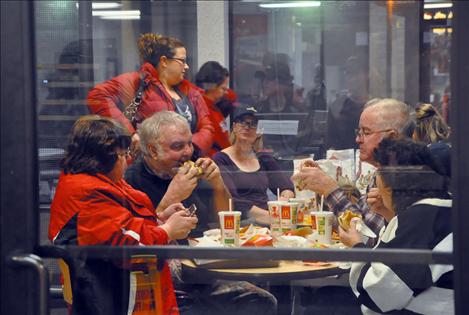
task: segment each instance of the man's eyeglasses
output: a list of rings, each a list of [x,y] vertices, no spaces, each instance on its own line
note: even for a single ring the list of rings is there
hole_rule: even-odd
[[[188,60],[184,58],[168,57],[166,58],[170,59],[175,60],[180,62],[182,65],[188,65],[187,61]]]
[[[365,137],[367,137],[373,134],[377,133],[388,132],[393,130],[394,129],[389,129],[374,131],[365,130],[361,129],[355,129],[355,133],[356,137],[360,138]]]
[[[258,122],[256,121],[237,121],[236,123],[245,128],[254,129],[256,129],[258,124]]]

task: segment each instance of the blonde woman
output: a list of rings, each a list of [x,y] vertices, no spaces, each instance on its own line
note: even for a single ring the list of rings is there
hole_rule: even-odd
[[[272,156],[258,151],[262,146],[262,136],[257,131],[257,125],[256,110],[252,107],[248,107],[244,105],[240,105],[235,111],[233,117],[233,126],[231,136],[232,145],[216,154],[213,159],[220,169],[222,174],[223,179],[233,198],[234,204],[234,210],[242,211],[242,219],[250,219],[258,223],[265,224],[269,224],[270,220],[267,205],[268,198],[267,193],[268,188],[275,194],[279,188],[281,198],[286,200],[290,198],[294,197],[293,185],[286,174],[280,170],[280,168]]]
[[[430,104],[423,103],[416,106],[416,127],[413,136],[413,140],[421,142],[427,144],[439,142],[444,142],[448,140],[450,135],[451,129],[445,122],[443,118],[434,107]]]

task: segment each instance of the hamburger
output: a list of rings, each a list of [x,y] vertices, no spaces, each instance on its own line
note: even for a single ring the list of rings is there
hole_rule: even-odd
[[[355,213],[349,210],[347,210],[341,214],[338,218],[338,222],[341,228],[345,230],[348,230],[350,227],[350,223],[352,219],[356,217],[362,219],[362,218],[361,214]]]
[[[199,176],[203,174],[203,169],[201,167],[197,166],[196,165],[193,161],[189,160],[185,162],[182,165],[183,168],[187,168],[190,171],[194,169],[198,170],[197,171],[196,176]]]

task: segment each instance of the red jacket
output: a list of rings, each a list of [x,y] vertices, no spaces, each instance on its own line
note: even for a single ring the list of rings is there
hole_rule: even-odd
[[[168,243],[168,236],[164,229],[158,227],[156,216],[151,201],[145,193],[135,190],[123,180],[116,184],[104,175],[99,174],[95,176],[84,174],[61,174],[58,183],[54,199],[52,203],[48,238],[56,244],[99,245],[163,245]],[[161,272],[161,283],[165,314],[178,314],[177,305],[169,269],[166,262]],[[116,283],[116,287],[123,284]]]
[[[128,105],[135,95],[140,83],[140,76],[138,71],[122,74],[106,82],[99,84],[88,93],[88,105],[91,112],[102,116],[111,117],[115,119],[121,123],[133,134],[135,130],[131,123],[123,114],[118,105],[123,104]],[[142,101],[138,111],[137,123],[139,123],[156,112],[164,110],[175,111],[175,107],[170,96],[165,89],[159,79],[157,71],[150,63],[144,63],[140,69],[146,76],[146,80],[149,84],[143,93]],[[196,131],[193,135],[193,142],[201,150],[203,155],[207,154],[213,143],[213,127],[209,117],[209,110],[197,88],[187,80],[183,80],[178,87],[180,91],[186,95],[191,103],[194,107],[198,118]]]
[[[209,116],[211,121],[214,128],[214,138],[213,145],[210,150],[209,156],[212,156],[216,153],[232,145],[229,139],[230,135],[230,128],[226,122],[225,117],[214,102],[204,94],[203,94],[204,100],[208,107],[210,114]],[[237,97],[236,93],[232,90],[228,88],[228,91],[224,98],[225,100],[233,103],[236,101]],[[204,90],[200,89],[201,93],[205,93]]]

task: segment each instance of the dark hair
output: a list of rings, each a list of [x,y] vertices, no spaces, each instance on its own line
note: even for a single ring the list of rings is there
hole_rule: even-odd
[[[210,84],[221,85],[224,81],[229,75],[229,71],[216,61],[208,61],[202,65],[195,77],[195,84],[199,87],[207,90],[207,83]]]
[[[61,161],[60,165],[65,174],[71,173],[72,174],[85,173],[93,175],[100,173],[106,174],[112,170],[117,160],[116,149],[127,149],[131,142],[130,136],[126,129],[112,119],[98,116],[99,115],[87,115],[78,119],[73,126],[69,139],[69,143],[64,157]]]
[[[184,47],[184,44],[179,40],[173,37],[165,36],[158,34],[151,33],[141,34],[137,42],[140,57],[142,62],[147,62],[151,63],[155,67],[157,67],[159,63],[162,56],[170,57],[174,57],[176,48]]]
[[[415,202],[424,198],[447,198],[448,184],[448,178],[436,173],[431,167],[433,158],[426,145],[421,143],[417,143],[405,138],[397,139],[389,139],[383,139],[374,152],[374,157],[379,165],[377,173],[381,178],[385,185],[392,188],[392,201],[396,211],[403,211]]]

